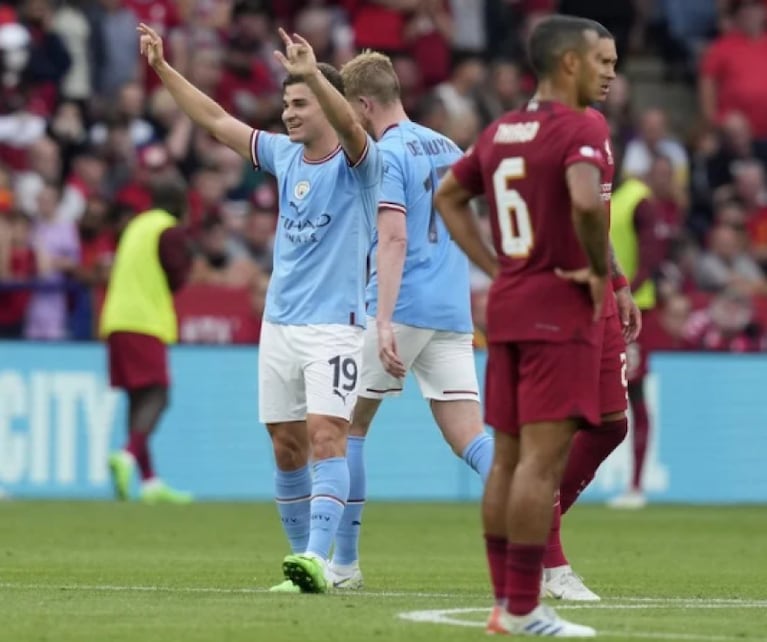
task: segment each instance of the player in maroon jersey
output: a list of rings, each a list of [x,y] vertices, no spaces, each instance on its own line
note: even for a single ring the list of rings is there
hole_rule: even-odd
[[[594,21],[557,15],[538,24],[530,39],[530,58],[539,79],[538,93],[527,105],[498,119],[481,134],[475,146],[445,175],[435,202],[453,238],[476,265],[493,277],[487,308],[488,362],[486,376],[486,421],[496,430],[496,456],[483,498],[483,519],[496,604],[488,624],[488,632],[567,637],[592,637],[595,630],[567,622],[539,603],[544,553],[552,518],[552,498],[558,490],[573,436],[580,426],[601,424],[600,369],[605,321],[602,310],[608,285],[608,218],[603,195],[611,177],[602,123],[585,112],[588,105],[603,98],[615,74],[616,52],[610,32]],[[482,192],[488,195],[495,252],[485,245],[468,207],[471,199]]]
[[[628,281],[620,269],[611,248],[610,253],[611,280],[605,302],[600,370],[600,425],[589,430],[580,430],[575,435],[555,503],[551,529],[544,558],[544,578],[542,589],[542,596],[573,601],[599,601],[599,596],[585,586],[581,578],[574,573],[565,555],[560,538],[561,516],[565,514],[592,480],[601,464],[626,437],[628,426],[626,411],[628,402],[627,358],[626,353],[627,344],[635,341],[641,329],[641,315],[633,300]],[[589,108],[585,112],[601,129],[602,146],[607,164],[607,173],[603,176],[602,193],[609,219],[611,190],[614,170],[609,128],[604,116],[595,109]],[[614,44],[611,38],[600,38],[599,46],[608,57],[614,52]],[[575,273],[572,278],[583,280],[586,275]]]

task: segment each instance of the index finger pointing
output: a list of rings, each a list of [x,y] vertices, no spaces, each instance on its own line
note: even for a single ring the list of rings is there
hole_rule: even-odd
[[[279,28],[278,33],[280,37],[283,41],[286,46],[286,47],[291,45],[294,44],[292,40],[285,30],[283,28]]]

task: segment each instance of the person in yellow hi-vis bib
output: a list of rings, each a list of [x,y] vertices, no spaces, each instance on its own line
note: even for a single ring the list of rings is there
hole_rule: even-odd
[[[140,497],[145,503],[189,503],[192,495],[171,488],[154,474],[148,442],[168,404],[169,375],[167,345],[177,341],[177,322],[172,293],[181,288],[189,275],[192,260],[186,228],[179,224],[186,213],[186,191],[182,181],[165,178],[151,185],[153,209],[137,215],[127,226],[121,235],[100,320],[100,334],[107,342],[111,386],[125,390],[128,397],[128,438],[124,448],[108,457],[117,499],[128,500],[134,471],[137,467],[142,479]]]
[[[616,256],[628,279],[634,299],[644,318],[656,305],[655,277],[662,262],[668,258],[671,243],[680,233],[683,214],[674,180],[674,166],[668,157],[658,156],[653,159],[646,179],[628,178],[613,194],[610,236]],[[646,502],[642,487],[642,475],[651,427],[644,391],[644,371],[640,366],[640,354],[645,349],[642,335],[627,347],[627,390],[633,418],[631,434],[632,438],[633,469],[629,487],[625,493],[611,500],[610,505],[615,508],[635,509],[642,508]]]

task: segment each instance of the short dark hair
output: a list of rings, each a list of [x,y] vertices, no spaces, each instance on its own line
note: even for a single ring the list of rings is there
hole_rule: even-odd
[[[554,72],[561,57],[568,50],[581,50],[585,44],[584,32],[591,31],[596,32],[599,38],[613,38],[612,34],[600,23],[590,19],[563,15],[555,15],[541,21],[532,32],[528,45],[528,54],[530,63],[538,77],[549,75]]]
[[[158,209],[166,211],[177,219],[181,219],[185,213],[187,208],[187,187],[184,181],[180,177],[170,176],[164,176],[162,177],[157,177],[150,181],[149,188],[151,195],[152,203],[152,207]]]
[[[317,64],[317,66],[322,75],[329,81],[331,85],[343,95],[345,95],[344,83],[340,72],[333,66],[327,63],[321,62]],[[282,83],[283,91],[287,86],[306,82],[302,76],[292,75],[288,75]]]

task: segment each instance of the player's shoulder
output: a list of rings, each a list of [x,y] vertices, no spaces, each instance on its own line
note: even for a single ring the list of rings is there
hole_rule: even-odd
[[[584,113],[588,118],[597,123],[601,125],[607,126],[607,120],[603,113],[597,109],[593,107],[587,107]]]
[[[303,144],[291,141],[289,137],[284,134],[271,132],[263,130],[256,130],[255,134],[258,144],[268,144],[275,152],[275,157],[280,158],[303,154],[304,148]]]

